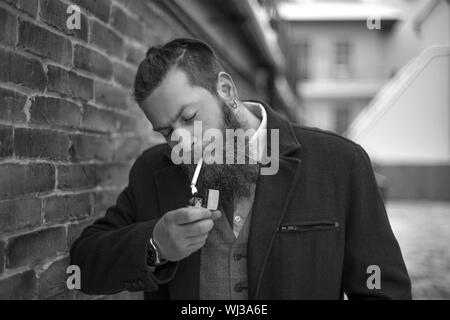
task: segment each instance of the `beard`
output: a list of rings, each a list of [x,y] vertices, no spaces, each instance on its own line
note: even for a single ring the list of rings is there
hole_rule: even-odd
[[[206,195],[207,189],[214,189],[219,191],[220,195],[219,199],[219,204],[228,203],[232,202],[236,199],[242,197],[251,197],[252,186],[256,184],[259,174],[259,164],[251,164],[248,149],[248,142],[243,150],[238,150],[236,138],[234,141],[225,141],[223,151],[223,155],[228,154],[233,154],[234,160],[232,164],[227,163],[219,164],[214,163],[210,164],[203,163],[196,186],[200,195]],[[229,108],[223,103],[221,107],[223,122],[222,128],[224,135],[226,129],[240,129],[241,125]],[[197,164],[181,164],[181,165],[190,182],[193,177]],[[237,159],[245,159],[245,164],[237,163]]]

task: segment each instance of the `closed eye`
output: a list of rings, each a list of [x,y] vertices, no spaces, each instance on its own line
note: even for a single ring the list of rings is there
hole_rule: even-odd
[[[197,114],[196,112],[195,114],[194,114],[190,117],[183,119],[184,122],[188,123],[192,122],[195,118]]]

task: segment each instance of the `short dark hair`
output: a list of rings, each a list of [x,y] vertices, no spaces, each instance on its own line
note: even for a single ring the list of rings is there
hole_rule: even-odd
[[[219,73],[224,70],[220,62],[211,47],[200,40],[183,38],[173,40],[162,46],[151,47],[147,52],[146,57],[140,64],[135,78],[134,89],[134,95],[136,102],[140,103],[144,101],[162,81],[168,72],[173,67],[177,67],[186,72],[191,84],[202,87],[213,93],[216,92],[217,77]]]

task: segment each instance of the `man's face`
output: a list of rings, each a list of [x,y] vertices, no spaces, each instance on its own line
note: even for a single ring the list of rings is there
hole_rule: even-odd
[[[183,129],[190,132],[191,137],[190,146],[183,146],[183,151],[190,150],[191,154],[189,158],[193,160],[194,140],[194,121],[202,121],[202,130],[213,129],[223,130],[240,128],[239,122],[221,99],[204,88],[191,85],[185,72],[175,68],[169,71],[162,83],[154,91],[141,105],[144,112],[156,131],[160,132],[172,148],[179,143],[176,130],[172,138],[173,131],[177,129]],[[251,185],[255,183],[260,169],[257,165],[243,164],[204,164],[197,185],[200,194],[205,194],[207,189],[215,189],[220,191],[220,201],[231,201],[236,197],[249,196]],[[190,181],[197,165],[192,161],[191,164],[181,164]],[[236,151],[233,140],[231,143],[233,152],[236,159]],[[204,149],[209,142],[202,142],[202,146]],[[224,149],[231,146],[224,143]]]
[[[144,112],[156,131],[160,132],[165,138],[171,147],[178,143],[178,138],[175,133],[173,141],[171,141],[171,137],[174,130],[179,129],[183,129],[189,131],[191,135],[191,146],[185,146],[184,150],[193,149],[194,137],[194,121],[201,121],[202,129],[206,130],[210,128],[223,129],[224,125],[221,104],[218,97],[202,87],[191,85],[185,72],[176,68],[172,68],[161,83],[145,101],[141,105]]]

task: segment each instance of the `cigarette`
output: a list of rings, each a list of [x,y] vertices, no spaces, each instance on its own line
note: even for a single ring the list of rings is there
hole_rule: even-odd
[[[190,187],[191,187],[191,191],[192,195],[195,195],[198,191],[196,187],[196,185],[199,175],[203,162],[203,158],[200,158],[195,170],[194,173]]]

